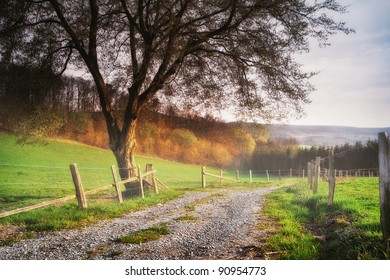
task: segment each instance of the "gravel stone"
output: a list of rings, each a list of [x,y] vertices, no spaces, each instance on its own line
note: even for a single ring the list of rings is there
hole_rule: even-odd
[[[238,259],[243,258],[240,253],[244,247],[256,246],[256,223],[258,223],[265,195],[276,189],[277,187],[246,190],[214,190],[207,192],[190,192],[180,198],[142,210],[128,213],[120,218],[105,220],[82,229],[56,231],[43,233],[32,239],[23,240],[10,246],[0,246],[0,260],[28,259],[43,260],[47,259],[54,260],[105,259],[139,259],[148,260],[181,259],[185,260],[198,259]],[[160,239],[142,244],[127,244],[116,242],[117,238],[160,223],[166,223],[170,228],[171,232]],[[194,220],[175,220],[185,215],[190,215],[197,218]]]

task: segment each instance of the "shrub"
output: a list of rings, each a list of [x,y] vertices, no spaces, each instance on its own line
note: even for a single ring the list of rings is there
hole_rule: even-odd
[[[24,120],[20,122],[16,128],[16,132],[18,133],[18,143],[24,143],[22,144],[33,143],[46,142],[47,139],[57,133],[60,128],[66,123],[66,118],[64,114],[60,112],[56,111],[47,111],[41,108],[38,108],[32,112],[29,117]]]
[[[186,129],[174,129],[171,134],[170,137],[170,139],[173,143],[178,145],[183,148],[188,148],[195,145],[196,144],[198,140],[196,136],[190,131]]]
[[[210,160],[214,163],[221,167],[226,166],[224,167],[229,166],[231,165],[233,161],[233,157],[229,152],[223,145],[219,144],[216,144],[212,146],[209,153],[210,153]]]

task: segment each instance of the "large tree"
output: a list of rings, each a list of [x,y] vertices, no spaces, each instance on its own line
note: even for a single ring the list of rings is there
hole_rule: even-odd
[[[154,98],[166,100],[194,110],[215,110],[233,106],[243,115],[267,117],[281,117],[290,112],[301,112],[303,103],[308,102],[308,93],[313,90],[308,80],[313,73],[304,73],[293,57],[297,52],[308,51],[310,37],[318,39],[319,43],[325,45],[329,36],[339,31],[346,33],[350,32],[343,22],[334,21],[333,14],[345,13],[345,7],[338,4],[336,0],[311,1],[297,0],[77,0],[2,0],[0,14],[0,41],[3,57],[16,63],[48,64],[60,74],[69,65],[75,65],[86,69],[94,81],[108,130],[110,147],[115,155],[123,177],[130,176],[134,165],[135,133],[138,115],[147,102]],[[126,89],[127,101],[124,112],[119,117],[109,85],[113,80],[122,81],[122,87]]]

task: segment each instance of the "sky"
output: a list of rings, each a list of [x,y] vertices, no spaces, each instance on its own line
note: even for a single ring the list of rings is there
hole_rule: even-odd
[[[330,38],[329,42],[331,46],[321,48],[313,44],[309,53],[298,56],[297,61],[304,65],[303,70],[320,72],[310,80],[316,89],[310,96],[312,102],[304,107],[306,116],[298,120],[292,119],[288,120],[287,124],[318,125],[334,125],[364,127],[390,127],[390,0],[369,1],[365,0],[339,0],[340,4],[349,6],[348,13],[340,16],[342,21],[346,22],[348,27],[355,29],[356,33],[347,35],[340,33]]]

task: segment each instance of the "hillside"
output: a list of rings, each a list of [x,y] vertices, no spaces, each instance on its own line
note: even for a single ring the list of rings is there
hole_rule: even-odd
[[[346,143],[352,144],[358,141],[365,142],[370,139],[376,139],[379,132],[385,132],[390,133],[390,127],[384,128],[364,128],[341,126],[315,126],[293,125],[270,125],[269,128],[270,137],[275,138],[279,137],[282,138],[294,138],[298,140],[299,144],[304,145],[317,146],[322,145],[329,146],[342,145]]]

